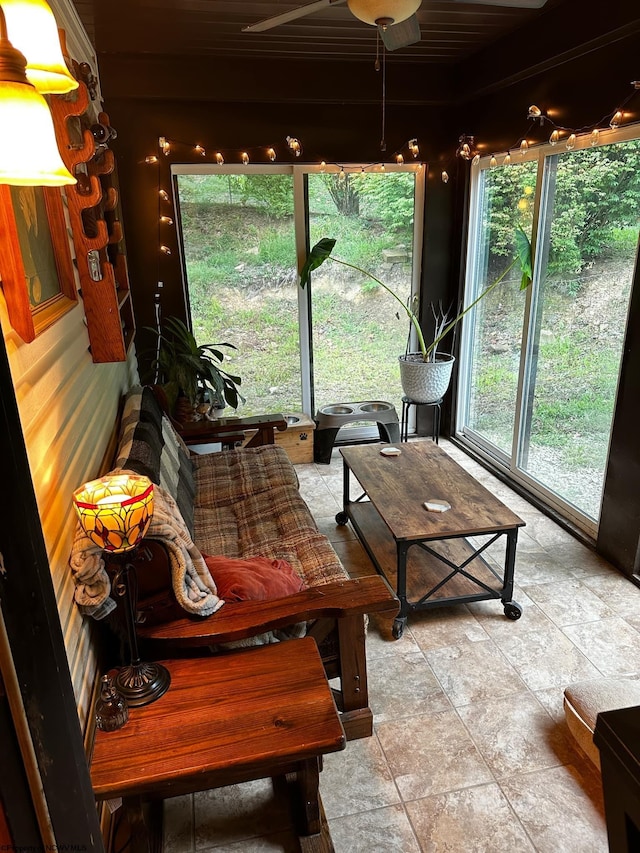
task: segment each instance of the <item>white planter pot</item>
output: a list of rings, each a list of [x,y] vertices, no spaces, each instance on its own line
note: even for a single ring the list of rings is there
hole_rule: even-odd
[[[400,356],[399,360],[401,380],[404,395],[417,403],[431,403],[440,400],[446,392],[449,386],[455,357],[449,354],[437,354],[435,362],[424,362],[420,353],[410,353],[405,356]]]

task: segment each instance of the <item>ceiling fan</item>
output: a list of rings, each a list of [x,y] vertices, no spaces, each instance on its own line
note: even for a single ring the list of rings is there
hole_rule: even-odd
[[[263,32],[329,7],[347,4],[349,9],[354,16],[365,23],[377,27],[386,49],[391,51],[419,42],[421,37],[420,28],[416,13],[423,0],[317,0],[312,2],[258,22],[243,28],[243,32]],[[536,9],[546,4],[547,0],[452,0],[457,2]]]

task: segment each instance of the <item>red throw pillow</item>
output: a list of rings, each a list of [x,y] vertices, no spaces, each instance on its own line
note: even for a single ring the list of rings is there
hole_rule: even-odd
[[[247,600],[264,600],[282,597],[299,592],[307,588],[305,583],[295,572],[287,561],[280,559],[271,559],[264,557],[257,557],[246,559],[207,555],[202,554],[217,587],[218,596],[227,602]]]

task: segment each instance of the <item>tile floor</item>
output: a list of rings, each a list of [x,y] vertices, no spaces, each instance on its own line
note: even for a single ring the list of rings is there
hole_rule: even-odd
[[[449,453],[527,522],[519,534],[514,597],[525,609],[520,621],[507,620],[497,600],[440,609],[413,615],[401,640],[392,640],[389,622],[371,621],[368,637],[370,700],[376,722],[373,738],[349,742],[345,751],[326,756],[321,779],[322,797],[336,853],[403,853],[533,851],[544,853],[597,853],[607,849],[599,773],[574,744],[565,726],[562,704],[563,688],[570,683],[603,675],[640,675],[640,590],[450,443],[441,443]],[[287,802],[274,795],[270,781],[262,781],[168,800],[165,804],[164,853],[295,851],[299,849],[292,830]],[[338,528],[333,518],[342,505],[342,461],[335,450],[331,465],[296,465],[304,497],[351,574],[371,573],[371,564],[350,527]]]

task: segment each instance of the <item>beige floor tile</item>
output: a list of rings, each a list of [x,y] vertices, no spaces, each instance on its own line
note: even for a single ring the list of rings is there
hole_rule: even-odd
[[[260,779],[252,782],[196,793],[194,797],[195,827],[195,847],[196,851],[271,834],[275,829],[284,830],[292,827],[291,805],[287,793],[283,790],[275,791],[270,779]]]
[[[427,659],[447,696],[455,707],[466,705],[470,703],[524,692],[526,688],[516,671],[507,661],[493,641],[470,642],[464,640],[455,645],[430,650],[425,653]]]
[[[408,624],[410,632],[421,649],[425,652],[434,649],[455,644],[463,640],[473,642],[488,640],[488,635],[480,623],[466,606],[441,607],[425,611],[420,611],[410,615]]]
[[[597,669],[560,629],[553,626],[545,630],[531,631],[517,635],[514,633],[509,639],[495,638],[496,643],[530,690],[536,691],[554,687],[562,687],[579,680],[593,678],[599,674]]]
[[[514,776],[502,781],[501,787],[538,853],[606,853],[608,847],[598,775],[570,765]]]
[[[166,799],[163,804],[163,853],[191,853],[194,849],[194,815],[193,794]]]
[[[640,635],[625,621],[617,616],[588,624],[567,626],[563,630],[571,640],[598,669],[604,675],[609,676],[613,675],[634,674],[640,671]]]
[[[425,798],[406,804],[406,809],[423,851],[442,853],[525,853],[535,850],[497,784],[488,784]]]
[[[576,578],[568,580],[562,580],[549,583],[527,586],[527,594],[552,621],[560,627],[592,622],[609,617],[614,615],[613,611],[596,595],[589,588]]]
[[[378,724],[376,731],[402,799],[406,802],[433,794],[441,793],[492,781],[492,776],[480,754],[456,712],[452,710],[433,714],[429,714]]]
[[[352,816],[329,821],[329,826],[336,853],[396,853],[420,853],[420,848],[405,812],[402,806],[391,806],[373,811],[362,812]]]
[[[488,766],[496,778],[547,768],[570,762],[574,756],[569,743],[567,729],[555,722],[532,694],[527,694],[473,703],[457,710],[461,718]]]
[[[320,791],[326,814],[328,819],[337,818],[400,803],[400,798],[385,757],[377,738],[373,737],[350,742],[345,750],[324,756],[323,770],[320,776]]]
[[[382,614],[370,614],[368,626],[366,650],[368,660],[388,655],[403,655],[409,652],[419,652],[420,648],[410,630],[406,630],[400,639],[394,639],[392,634],[393,618]]]
[[[370,659],[368,666],[369,679],[375,686],[375,690],[371,693],[370,702],[376,724],[381,722],[429,712],[435,712],[450,709],[451,705],[421,651],[389,656],[387,655]]]

